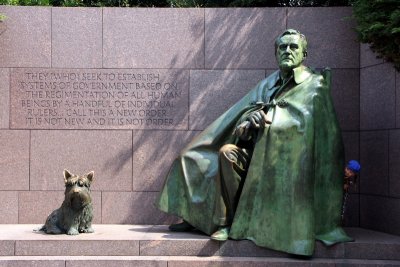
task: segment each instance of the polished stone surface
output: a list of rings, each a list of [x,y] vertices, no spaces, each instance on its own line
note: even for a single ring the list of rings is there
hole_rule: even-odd
[[[103,67],[108,68],[204,68],[204,11],[200,9],[137,8],[103,8]]]
[[[50,240],[38,241],[22,240],[20,241],[16,241],[15,254],[19,256],[29,256],[34,255],[55,256],[59,255],[80,256],[84,255],[88,256],[115,256],[134,255],[138,255],[139,242],[134,240],[85,240],[85,242],[73,240]]]
[[[396,92],[395,83],[395,70],[391,64],[382,64],[360,70],[360,126],[362,130],[383,129],[394,128],[396,123],[395,116],[396,103],[395,90]]]
[[[0,190],[29,190],[29,149],[30,135],[29,131],[9,130],[0,130],[0,146],[1,150],[0,157]]]
[[[393,197],[400,198],[400,131],[398,128],[397,130],[393,130],[389,132],[389,195]]]
[[[399,106],[400,100],[400,73],[398,72],[396,72],[396,106],[396,127],[399,128],[400,128],[400,104]]]
[[[0,266],[3,267],[64,267],[67,265],[66,264],[65,260],[61,259],[52,259],[41,257],[32,258],[18,257],[9,257],[11,258],[6,258],[0,259]]]
[[[228,241],[221,243],[211,240],[205,235],[198,232],[174,233],[170,232],[165,225],[93,225],[97,232],[90,234],[81,234],[76,236],[60,235],[47,235],[41,232],[31,231],[39,225],[0,225],[0,242],[7,241],[15,242],[15,256],[25,255],[30,256],[77,256],[81,250],[81,256],[100,255],[99,252],[103,252],[103,256],[128,256],[143,256],[145,260],[147,256],[153,255],[160,256],[207,256],[198,259],[210,259],[210,256],[217,256],[232,257],[236,260],[242,260],[248,257],[256,257],[260,260],[265,259],[276,259],[288,260],[288,255],[284,253],[279,253],[256,247],[251,241]],[[346,228],[346,232],[355,239],[355,242],[345,243],[338,246],[326,247],[317,243],[314,259],[322,258],[329,259],[373,259],[400,260],[400,254],[394,253],[400,249],[400,237],[396,236],[359,228]],[[370,256],[366,257],[367,251],[372,251],[376,249]],[[0,253],[4,253],[4,247],[0,247]],[[252,249],[261,250],[252,252]]]
[[[98,8],[72,8],[60,7],[62,8],[52,7],[52,67],[61,68],[102,68],[102,9]]]
[[[399,261],[378,260],[328,259],[293,259],[271,258],[241,257],[241,258],[213,256],[209,257],[185,256],[45,256],[29,256],[25,257],[19,256],[14,257],[4,257],[0,258],[0,266],[15,267],[59,266],[74,267],[168,267],[185,267],[189,266],[194,267],[241,267],[245,266],[252,267],[329,267],[395,267],[400,265]]]
[[[140,130],[157,129],[184,130],[188,128],[189,89],[189,70],[179,69],[137,69],[133,70],[109,69],[53,69],[31,68],[20,68],[11,70],[10,95],[10,127],[14,129],[136,129]]]
[[[360,67],[362,68],[380,64],[384,63],[384,60],[381,58],[377,58],[377,54],[371,51],[369,44],[365,44],[361,43],[360,46]]]
[[[19,212],[18,205],[18,192],[16,191],[0,191],[0,224],[5,223],[14,224],[18,223]]]
[[[162,212],[155,208],[154,204],[157,196],[158,196],[158,192],[102,192],[102,224],[155,224],[153,223],[161,224],[166,224],[176,221],[173,217]]]
[[[15,255],[14,246],[15,246],[15,242],[12,240],[0,240],[0,245],[1,249],[0,252],[0,256],[11,256]]]
[[[205,8],[205,69],[227,69],[235,68],[247,69],[276,68],[276,62],[274,52],[274,45],[275,39],[285,28],[285,22],[286,10],[281,8],[268,8],[264,9],[248,8],[238,9],[222,8]]]
[[[122,257],[115,257],[110,256],[106,257],[100,257],[99,259],[95,259],[91,258],[87,259],[83,257],[76,259],[68,259],[66,262],[66,267],[168,267],[169,262],[168,259],[162,259],[159,257],[144,257],[140,256]]]
[[[345,161],[346,163],[351,160],[358,160],[359,162],[360,156],[360,133],[356,131],[352,132],[343,131],[342,134],[345,150]]]
[[[331,93],[334,103],[335,109],[339,122],[339,124],[342,130],[359,130],[360,126],[360,88],[359,90],[360,83],[359,79],[360,71],[357,69],[332,69],[332,84]]]
[[[48,215],[54,210],[60,207],[64,199],[64,191],[26,191],[22,192],[19,192],[19,206],[18,210],[19,214],[18,219],[18,223],[22,224],[27,223],[35,223],[44,224]],[[101,192],[91,192],[94,214],[93,223],[101,223]]]
[[[133,132],[133,138],[132,143],[133,151],[133,191],[160,191],[164,182],[166,176],[173,161],[179,154],[180,150],[184,148],[198,132],[194,131],[163,131],[155,130],[142,132],[138,131]]]
[[[398,233],[398,203],[400,181],[398,167],[398,128],[400,123],[400,76],[390,65],[375,57],[367,45],[355,43],[354,23],[345,17],[351,15],[351,8],[317,8],[314,15],[310,8],[268,9],[149,9],[20,7],[0,6],[0,11],[9,17],[0,27],[0,103],[0,129],[0,142],[2,150],[0,169],[2,173],[0,180],[0,223],[42,222],[49,212],[62,203],[62,170],[67,167],[73,172],[82,173],[92,170],[96,172],[93,186],[97,212],[94,222],[127,222],[138,223],[170,222],[177,219],[166,216],[153,208],[153,203],[171,162],[181,148],[199,131],[236,101],[236,97],[248,90],[247,85],[276,69],[273,44],[275,38],[285,27],[294,27],[307,35],[310,54],[305,64],[317,67],[333,67],[333,95],[346,146],[346,159],[360,159],[363,167],[360,177],[361,202],[357,190],[351,195],[349,223]],[[101,68],[104,60],[105,72],[112,68],[128,73],[133,70],[124,68],[174,68],[183,77],[186,93],[177,116],[182,123],[167,130],[91,131],[48,130],[38,131],[7,131],[10,126],[10,111],[16,103],[9,102],[15,93],[10,86],[10,73],[29,67],[39,70],[45,68],[52,73],[63,70],[58,68],[81,68],[82,73],[88,68]],[[221,94],[228,99],[223,103],[214,100]],[[11,126],[16,129],[22,126],[11,118]],[[161,154],[157,153],[157,143],[162,143]],[[308,27],[316,19],[319,23],[314,27]],[[186,264],[185,260],[168,264]],[[363,131],[360,138],[357,132],[360,127]],[[329,28],[329,35],[320,37]],[[189,259],[194,264],[206,264]],[[361,221],[357,214],[360,207]],[[222,81],[229,85],[223,88]],[[103,41],[104,47],[98,46]]]
[[[265,77],[265,70],[192,70],[190,73],[190,115],[189,121],[190,129],[197,130],[203,130],[211,123],[238,101],[253,88],[257,85],[257,83]]]
[[[0,68],[0,104],[1,102],[0,111],[0,129],[8,129],[9,127],[9,81],[10,83],[9,74],[9,69],[5,68]]]
[[[219,243],[207,238],[203,240],[199,241],[193,242],[193,240],[184,240],[180,239],[176,240],[150,240],[140,241],[140,255],[147,256],[156,256],[160,255],[177,256],[189,256],[193,255],[202,256],[208,256],[219,255]]]
[[[388,131],[373,131],[369,132],[360,132],[360,163],[362,167],[360,174],[360,180],[359,184],[361,193],[366,194],[371,194],[384,196],[388,196],[389,192],[389,177],[388,162],[389,158],[388,151],[388,139],[389,141]]]
[[[392,198],[383,196],[365,195],[361,195],[360,198],[360,226],[378,231],[382,231],[400,236],[400,228],[395,226],[400,225],[400,199],[396,198]],[[372,253],[381,253],[386,250],[391,253],[399,255],[400,248],[394,249],[389,249],[384,247],[377,247],[377,251]],[[372,249],[368,251],[373,251]]]
[[[0,13],[6,15],[7,19],[3,22],[5,26],[5,30],[1,33],[0,44],[0,67],[51,67],[51,7],[26,7],[6,6],[2,5],[0,8]]]
[[[309,45],[309,52],[306,64],[316,67],[347,68],[359,68],[359,45],[354,27],[356,26],[355,22],[351,19],[352,11],[350,7],[319,7],[303,8],[288,8],[288,15],[287,28],[293,28],[303,33],[307,38]]]
[[[130,145],[132,142],[132,133],[129,131],[81,131],[77,130],[65,131],[46,131],[40,130],[31,132],[31,171],[30,190],[64,190],[63,170],[66,169],[76,174],[84,174],[93,170],[95,173],[91,189],[93,190],[112,191],[120,191],[131,190],[132,186],[132,149]]]

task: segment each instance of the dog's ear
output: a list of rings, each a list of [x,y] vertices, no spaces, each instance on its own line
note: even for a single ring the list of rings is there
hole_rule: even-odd
[[[64,173],[63,171],[65,183],[67,183],[67,180],[71,177],[73,176],[68,170],[64,169]]]
[[[94,175],[94,171],[90,171],[92,172],[89,172],[86,176],[89,181],[92,182],[93,180]]]

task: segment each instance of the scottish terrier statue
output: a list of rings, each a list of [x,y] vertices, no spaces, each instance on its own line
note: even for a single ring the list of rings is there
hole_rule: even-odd
[[[65,192],[65,198],[60,208],[53,211],[48,217],[44,225],[40,230],[48,234],[58,234],[77,235],[80,233],[93,233],[94,231],[91,224],[93,217],[93,212],[92,199],[90,193],[90,186],[93,180],[94,172],[92,171],[85,175],[80,176],[72,174],[68,170],[64,170]]]

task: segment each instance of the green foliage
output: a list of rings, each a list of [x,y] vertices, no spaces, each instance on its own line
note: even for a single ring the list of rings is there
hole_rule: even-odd
[[[128,0],[129,7],[130,6],[147,7],[168,7],[171,5],[166,1],[168,0]]]
[[[311,6],[344,6],[349,5],[349,0],[0,0],[0,5],[26,5],[33,6],[37,5],[64,6],[87,6],[98,7],[105,6],[109,7],[113,6],[122,7],[199,7],[278,7]]]
[[[38,6],[36,5],[45,6],[56,6],[75,7],[79,6],[98,7],[151,7],[169,7],[170,3],[165,0],[0,0],[0,5],[9,5],[32,6]]]
[[[372,50],[376,52],[381,57],[390,62],[393,62],[396,69],[400,71],[400,0],[353,0],[353,9],[354,15],[358,23],[357,29],[360,41],[364,43],[369,43]]]
[[[156,7],[154,6],[161,7],[165,7],[169,5],[166,0],[50,0],[50,5],[55,6],[79,6],[102,7]]]
[[[8,18],[4,15],[0,13],[0,27],[2,23],[2,22]],[[0,36],[4,31],[4,29],[3,29],[1,30],[0,31]]]
[[[349,6],[349,0],[168,0],[173,7],[289,7],[312,6]]]
[[[48,6],[49,4],[49,0],[0,0],[0,4],[3,5],[12,5],[29,6]]]

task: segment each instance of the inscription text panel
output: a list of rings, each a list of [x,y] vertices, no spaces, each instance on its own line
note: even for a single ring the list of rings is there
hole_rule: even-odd
[[[165,70],[147,69],[143,70],[133,69],[91,69],[87,70],[81,69],[14,69],[11,73],[11,117],[10,124],[12,129],[187,129],[189,73],[185,70]]]

